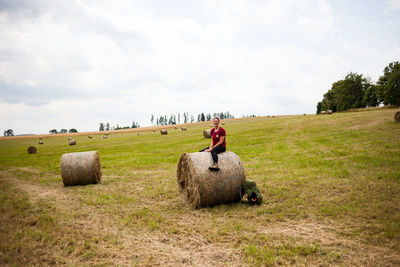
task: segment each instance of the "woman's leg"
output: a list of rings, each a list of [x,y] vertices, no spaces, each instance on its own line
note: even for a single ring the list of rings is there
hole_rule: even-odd
[[[217,146],[212,149],[211,153],[213,160],[214,163],[218,163],[218,156],[217,154],[221,153],[226,151],[226,148],[221,146]]]
[[[207,147],[203,149],[198,152],[203,152],[209,148],[210,147]]]

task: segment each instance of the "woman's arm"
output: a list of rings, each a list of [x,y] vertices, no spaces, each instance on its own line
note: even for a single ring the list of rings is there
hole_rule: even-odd
[[[221,136],[219,142],[213,146],[209,146],[211,147],[206,151],[210,152],[213,148],[218,146],[222,144],[224,142],[225,136]]]

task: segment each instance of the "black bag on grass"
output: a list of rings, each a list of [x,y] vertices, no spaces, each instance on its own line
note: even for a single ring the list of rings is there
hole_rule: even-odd
[[[248,202],[248,204],[253,205],[258,204],[259,206],[262,202],[262,196],[259,190],[256,185],[256,182],[252,180],[245,180],[243,183],[241,193],[243,194],[241,195],[246,194]]]

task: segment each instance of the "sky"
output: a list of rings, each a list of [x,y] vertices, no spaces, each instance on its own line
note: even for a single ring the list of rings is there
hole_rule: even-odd
[[[46,133],[52,129],[75,128],[79,131],[97,131],[101,122],[108,122],[112,125],[130,126],[134,120],[142,126],[150,126],[151,113],[157,116],[189,112],[197,117],[198,113],[230,112],[237,117],[245,115],[274,115],[315,113],[317,104],[332,84],[350,72],[356,72],[376,81],[390,62],[400,61],[400,0],[357,0],[353,1],[341,0],[274,1],[264,0],[143,0],[139,1],[125,0],[0,0],[0,130],[13,129],[15,134]]]

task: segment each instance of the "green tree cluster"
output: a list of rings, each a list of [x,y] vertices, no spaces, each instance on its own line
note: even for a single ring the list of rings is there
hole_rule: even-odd
[[[6,129],[8,130],[4,130],[4,136],[14,136],[14,131],[11,129]]]
[[[354,108],[360,108],[370,106],[377,106],[381,104],[388,105],[400,105],[400,66],[399,62],[392,62],[384,69],[384,73],[375,85],[369,78],[365,78],[362,74],[352,73],[347,74],[344,79],[334,82],[330,90],[324,94],[322,101],[317,103],[317,114],[324,110],[342,111]]]
[[[151,123],[154,125],[173,125],[179,123],[181,123],[181,115],[179,112],[177,115],[173,114],[169,115],[171,116],[163,115],[161,116],[156,118],[152,113],[151,117]],[[197,116],[197,120],[198,122],[207,121],[211,121],[213,117],[213,116],[217,116],[221,119],[225,119],[234,118],[234,116],[227,111],[228,112],[215,113],[214,112],[212,116],[210,112],[207,114],[203,112],[198,114]],[[183,112],[182,114],[183,118],[183,123],[187,123],[196,121],[195,120],[195,116],[191,115],[187,112]]]

